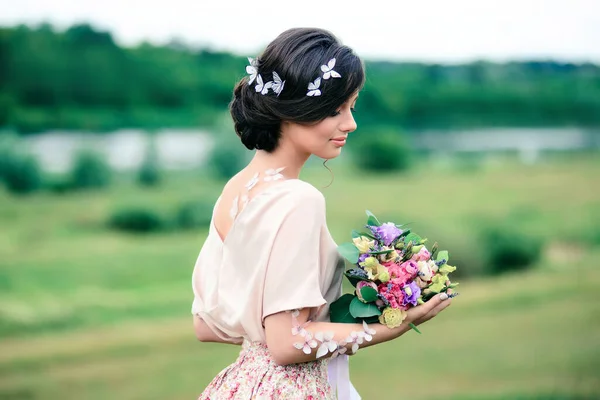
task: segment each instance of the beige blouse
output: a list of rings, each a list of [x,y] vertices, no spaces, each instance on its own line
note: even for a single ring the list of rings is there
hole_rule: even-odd
[[[223,340],[240,342],[244,339],[265,343],[264,318],[282,311],[305,308],[315,308],[314,320],[328,321],[328,304],[340,297],[344,263],[326,225],[325,200],[321,192],[308,183],[296,178],[274,183],[256,194],[237,215],[224,242],[220,237],[212,221],[207,238],[201,249],[193,271],[192,282],[194,297],[192,313],[198,315]]]

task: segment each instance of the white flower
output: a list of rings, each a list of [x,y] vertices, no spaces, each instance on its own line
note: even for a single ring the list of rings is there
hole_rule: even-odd
[[[336,60],[335,58],[332,58],[328,63],[327,65],[321,65],[321,69],[324,73],[323,75],[323,79],[326,80],[330,78],[330,77],[335,78],[341,78],[341,75],[337,72],[333,70],[334,66],[335,66]]]
[[[315,82],[310,82],[308,85],[308,89],[307,96],[311,96],[311,97],[315,96],[319,96],[321,95],[321,91],[319,89],[321,81],[321,80],[320,76],[313,81]]]
[[[251,65],[246,66],[246,72],[250,75],[249,78],[249,84],[253,84],[251,83],[256,79],[258,71],[256,67],[256,61],[248,56],[248,60],[250,64]]]
[[[285,81],[282,81],[279,75],[274,71],[273,74],[274,83],[272,84],[272,88],[273,92],[277,94],[278,97],[284,87]]]
[[[329,352],[334,352],[338,348],[338,344],[333,340],[334,332],[330,331],[324,333],[320,332],[315,333],[315,337],[318,341],[322,342],[317,351],[316,357],[319,358],[326,355]]]
[[[296,348],[303,351],[307,355],[311,353],[312,349],[316,348],[318,345],[317,341],[313,338],[310,332],[306,331],[305,331],[300,335],[305,338],[304,342],[297,342],[293,344],[295,348]]]

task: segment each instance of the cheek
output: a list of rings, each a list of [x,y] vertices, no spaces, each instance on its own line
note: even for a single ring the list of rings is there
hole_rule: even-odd
[[[296,141],[305,145],[306,147],[314,149],[316,147],[322,146],[332,138],[333,128],[331,123],[325,123],[328,121],[324,121],[316,125],[308,128],[298,133],[296,137]]]
[[[332,120],[326,120],[321,122],[315,129],[314,136],[318,138],[322,141],[324,140],[328,141],[334,136],[336,125],[335,121],[331,119]]]

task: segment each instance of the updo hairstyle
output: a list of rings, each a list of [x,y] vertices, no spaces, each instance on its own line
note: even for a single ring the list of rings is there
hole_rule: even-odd
[[[276,149],[281,135],[280,130],[282,121],[311,124],[318,122],[331,115],[356,92],[362,88],[365,78],[363,62],[349,47],[342,45],[334,35],[326,30],[314,28],[293,28],[282,33],[266,47],[264,51],[254,62],[258,73],[264,82],[273,81],[273,72],[277,73],[285,83],[282,91],[278,94],[270,90],[265,95],[255,89],[257,80],[249,84],[249,76],[244,77],[236,84],[229,108],[237,135],[249,150],[258,149],[271,152]],[[341,78],[321,79],[319,96],[308,96],[308,85],[323,76],[322,65],[326,65],[331,59],[335,59],[334,70],[340,74]]]

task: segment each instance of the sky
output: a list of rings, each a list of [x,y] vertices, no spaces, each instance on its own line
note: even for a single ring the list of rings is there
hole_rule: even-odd
[[[544,59],[563,61],[600,63],[600,0],[435,0],[408,1],[306,0],[299,1],[199,0],[111,0],[93,1],[71,0],[0,0],[0,26],[11,26],[22,23],[33,24],[47,21],[61,30],[75,23],[87,22],[99,29],[110,31],[120,45],[131,46],[144,40],[162,45],[175,38],[194,46],[202,46],[248,56],[255,56],[281,32],[291,27],[308,26],[328,29],[363,58],[373,60],[414,61],[446,63],[458,63],[476,60],[498,61]]]

